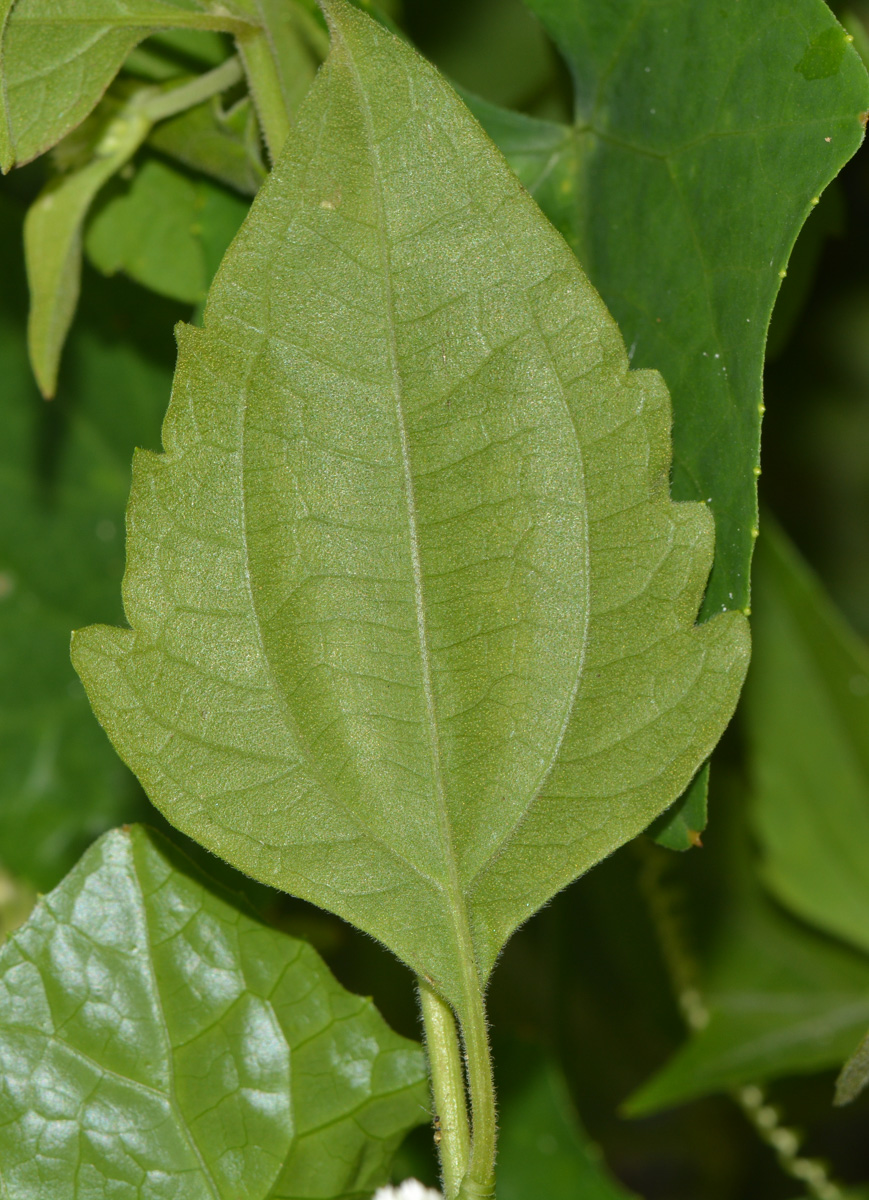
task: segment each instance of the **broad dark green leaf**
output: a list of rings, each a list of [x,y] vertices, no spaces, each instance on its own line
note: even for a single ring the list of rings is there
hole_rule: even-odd
[[[218,96],[209,101],[158,125],[147,139],[150,145],[196,171],[200,171],[248,196],[253,196],[267,174],[262,162],[260,135],[254,107],[249,97],[245,97],[225,112]]]
[[[131,456],[135,445],[156,446],[171,384],[171,327],[182,311],[129,287],[93,280],[69,345],[67,367],[59,398],[50,405],[40,403],[28,364],[25,343],[27,296],[21,252],[21,215],[7,197],[0,196],[0,381],[0,412],[4,431],[0,455],[0,863],[45,891],[54,886],[96,834],[141,812],[138,785],[119,760],[95,720],[69,661],[69,631],[87,619],[120,620],[119,586],[123,568],[124,507],[129,488]]]
[[[37,382],[44,397],[51,398],[55,394],[61,354],[79,299],[81,274],[82,230],[89,210],[99,191],[133,155],[148,133],[151,123],[143,112],[139,94],[134,96],[118,111],[110,108],[105,123],[99,121],[95,131],[92,156],[85,165],[52,179],[28,211],[24,227],[24,241],[30,298],[28,341],[31,362]]]
[[[774,907],[755,886],[730,902],[727,921],[712,951],[708,972],[703,980],[704,998],[710,1012],[709,1026],[693,1036],[671,1060],[626,1103],[625,1110],[633,1116],[657,1111],[707,1094],[790,1075],[803,1074],[839,1066],[851,1052],[869,1021],[869,960],[811,930]]]
[[[869,952],[869,652],[841,618],[812,575],[772,522],[766,522],[758,553],[755,609],[756,653],[746,697],[746,716],[752,763],[755,828],[763,850],[763,878],[779,900],[813,924]]]
[[[0,950],[0,1187],[5,1200],[81,1200],[110,1195],[118,1200],[162,1200],[182,1187],[185,1200],[296,1200],[301,1196],[363,1200],[385,1178],[392,1152],[407,1130],[421,1121],[428,1095],[423,1054],[417,1045],[392,1033],[369,1001],[344,991],[309,945],[270,929],[237,905],[158,835],[136,826],[106,834]]]
[[[864,136],[860,116],[869,106],[869,87],[865,70],[823,0],[748,0],[722,5],[686,0],[607,0],[526,0],[565,54],[575,84],[576,122],[572,129],[519,119],[481,117],[553,221],[566,236],[621,327],[634,366],[660,369],[672,395],[674,414],[674,496],[711,502],[718,531],[715,563],[703,612],[748,606],[753,531],[757,524],[755,477],[759,441],[762,361],[770,314],[796,235],[823,190],[854,152]]]
[[[851,1102],[864,1090],[869,1082],[869,1034],[867,1034],[845,1064],[837,1080],[835,1096],[835,1103],[840,1106]]]
[[[0,58],[4,130],[0,146],[3,172],[46,151],[85,119],[99,101],[132,48],[156,30],[176,28],[253,32],[249,22],[229,12],[229,7],[198,0],[18,0],[4,26],[0,21]]]
[[[570,1099],[565,1079],[555,1062],[537,1048],[532,1051],[509,1055],[498,1053],[499,1083],[503,1083],[499,1108],[500,1146],[498,1164],[498,1200],[531,1200],[534,1196],[552,1200],[629,1200],[631,1194],[610,1175],[600,1150],[581,1126]]]
[[[335,45],[304,106],[286,153],[261,191],[210,292],[203,329],[184,329],[163,457],[139,456],[131,496],[125,604],[132,630],[94,628],[75,635],[75,662],[109,735],[169,820],[250,874],[331,909],[383,941],[461,1009],[475,972],[485,979],[509,934],[555,892],[643,828],[680,794],[714,744],[734,707],[748,656],[747,624],[738,612],[693,626],[712,554],[713,526],[706,509],[669,500],[669,405],[658,375],[631,371],[619,332],[574,259],[449,87],[407,46],[347,4],[335,2]]]
[[[121,183],[99,208],[88,226],[84,247],[91,262],[108,275],[121,270],[141,284],[168,297],[195,304],[204,300],[214,273],[250,206],[242,198],[207,180],[193,178],[156,159],[148,158],[141,164],[129,184]]]

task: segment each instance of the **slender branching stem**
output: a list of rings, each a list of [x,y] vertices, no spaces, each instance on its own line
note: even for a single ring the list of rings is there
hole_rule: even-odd
[[[262,29],[238,37],[237,44],[242,58],[250,89],[272,165],[279,155],[289,134],[291,123],[289,108],[268,37]]]
[[[147,119],[153,123],[181,113],[230,88],[244,77],[241,61],[237,56],[233,56],[212,70],[197,77],[189,82],[149,97],[143,106],[143,112]]]
[[[494,1196],[497,1125],[494,1080],[483,991],[475,964],[468,960],[466,964],[465,994],[463,1008],[460,1014],[462,1035],[464,1044],[470,1100],[472,1132],[470,1160],[468,1170],[459,1193],[459,1200],[489,1200]]]
[[[463,1065],[456,1023],[450,1007],[425,980],[419,980],[419,993],[424,1025],[436,1121],[436,1137],[441,1165],[443,1188],[446,1200],[455,1200],[468,1167],[470,1141]]]

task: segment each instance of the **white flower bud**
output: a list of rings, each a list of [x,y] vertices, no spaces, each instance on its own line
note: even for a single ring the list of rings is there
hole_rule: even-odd
[[[443,1200],[441,1193],[428,1188],[415,1179],[408,1179],[399,1185],[380,1188],[375,1194],[373,1200]]]

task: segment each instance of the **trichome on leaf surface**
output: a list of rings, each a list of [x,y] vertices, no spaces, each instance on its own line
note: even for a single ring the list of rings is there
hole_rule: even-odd
[[[863,774],[852,754],[841,812],[818,816],[835,737],[865,741],[865,718],[840,685],[862,650],[777,532],[758,578],[758,656],[746,705],[752,786],[745,789],[734,739],[708,762],[736,708],[749,660],[748,575],[755,537],[761,357],[773,302],[800,224],[861,141],[869,84],[852,40],[820,0],[701,14],[689,0],[597,7],[583,0],[475,0],[464,20],[428,6],[297,0],[9,0],[0,7],[0,145],[7,182],[9,290],[0,327],[13,445],[0,477],[8,516],[0,527],[0,602],[6,679],[29,673],[24,716],[7,700],[0,886],[0,1168],[2,1200],[195,1197],[240,1200],[363,1200],[391,1178],[437,1179],[447,1200],[495,1196],[573,1197],[668,1196],[619,1152],[615,1108],[667,1055],[643,1049],[595,1084],[577,1066],[606,1044],[607,1022],[577,1045],[571,940],[599,928],[587,962],[603,994],[616,980],[625,1030],[637,979],[653,992],[652,1040],[675,1050],[669,989],[693,1037],[626,1106],[634,1113],[729,1089],[788,1177],[824,1200],[845,1195],[828,1167],[808,1157],[762,1089],[771,1079],[843,1064],[869,1018],[860,918],[861,855],[837,877],[835,838],[843,820],[869,821]],[[720,965],[699,962],[671,897],[698,885],[666,851],[700,846],[710,780],[715,806],[707,840],[728,919],[707,933]],[[532,44],[528,94],[500,108],[473,49],[482,28],[516,67]],[[786,987],[744,939],[767,929],[803,1018],[763,1041]],[[306,937],[410,1035],[421,1020],[426,1053],[338,983]],[[530,986],[501,1025],[499,994],[524,955],[543,985]],[[71,660],[114,752],[90,719],[57,637],[75,626]],[[23,372],[22,241],[30,295],[26,347],[45,410]],[[747,980],[770,1000],[745,1022],[731,996]],[[861,1049],[842,1073],[838,1101],[858,1095],[866,1069]],[[129,453],[133,458],[122,587],[118,534]],[[739,1184],[707,1174],[708,1200],[749,1195]],[[531,916],[597,865],[516,938],[489,989],[502,950]],[[838,697],[826,742],[818,734],[825,686]],[[831,834],[809,875],[799,865],[821,829]],[[613,1175],[572,1109],[575,1103],[612,1157]],[[177,317],[178,362],[168,397],[168,334]],[[612,970],[621,944],[652,969]],[[783,772],[796,732],[807,766]],[[637,909],[621,920],[626,866]],[[764,858],[754,863],[741,794]],[[580,903],[606,920],[563,919]],[[429,1147],[405,1133],[433,1122]]]

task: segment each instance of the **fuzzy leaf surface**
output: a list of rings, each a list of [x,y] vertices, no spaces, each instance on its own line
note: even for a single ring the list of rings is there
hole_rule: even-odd
[[[48,1194],[76,1200],[110,1192],[121,1200],[158,1200],[166,1195],[166,1180],[182,1180],[189,1200],[285,1200],[315,1194],[325,1200],[363,1200],[385,1177],[391,1153],[405,1132],[419,1122],[428,1096],[421,1048],[391,1032],[370,1002],[344,991],[309,945],[270,929],[233,903],[158,835],[136,826],[106,834],[0,950],[0,1065],[0,1189],[7,1200],[43,1200]]]
[[[564,54],[574,79],[576,119],[572,128],[502,115],[491,125],[483,111],[481,117],[555,224],[566,236],[618,322],[635,366],[660,370],[672,396],[674,419],[673,496],[710,502],[717,521],[716,557],[703,613],[748,605],[752,531],[757,524],[756,490],[763,355],[770,315],[794,242],[815,201],[863,141],[862,115],[869,107],[869,81],[856,53],[823,0],[745,0],[727,5],[671,0],[650,4],[642,0],[526,0]]]
[[[752,759],[754,827],[762,847],[764,880],[779,900],[802,918],[869,953],[869,650],[845,622],[799,555],[773,523],[767,521],[758,551],[756,625],[757,656],[746,693],[747,728]]]
[[[563,240],[545,220],[455,94],[428,64],[375,22],[343,3],[335,3],[333,50],[299,115],[298,128],[234,242],[210,293],[202,330],[184,329],[162,457],[139,457],[131,496],[125,604],[132,630],[93,628],[75,636],[74,658],[99,717],[157,805],[172,822],[249,873],[336,912],[377,937],[461,1008],[471,970],[485,979],[508,935],[549,897],[648,824],[680,794],[730,719],[748,658],[748,629],[741,613],[693,626],[712,555],[713,526],[706,509],[669,500],[669,404],[654,372],[631,372],[618,330]]]

